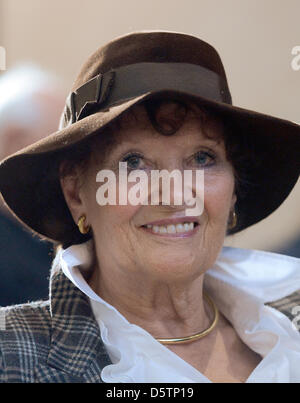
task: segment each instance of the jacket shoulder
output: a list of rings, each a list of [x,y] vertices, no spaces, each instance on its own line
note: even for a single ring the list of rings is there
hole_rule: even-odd
[[[36,302],[0,308],[0,382],[32,382],[34,367],[39,363],[43,363],[47,359],[50,343],[50,334],[51,324],[50,305],[49,301],[39,301]]]
[[[300,290],[297,291],[287,296],[276,301],[266,303],[266,305],[268,305],[278,310],[289,318],[291,321],[300,323],[300,315],[299,317],[300,309]],[[299,330],[300,332],[300,327]]]

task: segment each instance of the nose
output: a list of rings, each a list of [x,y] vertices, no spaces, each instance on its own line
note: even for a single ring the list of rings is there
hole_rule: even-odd
[[[182,209],[188,207],[190,199],[195,198],[197,193],[196,188],[197,182],[195,176],[195,172],[188,172],[183,170],[175,169],[172,171],[166,170],[156,171],[152,173],[149,185],[149,204],[168,206],[171,208]]]

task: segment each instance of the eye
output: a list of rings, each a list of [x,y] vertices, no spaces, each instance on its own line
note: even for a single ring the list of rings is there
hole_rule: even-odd
[[[122,159],[122,162],[126,162],[127,164],[127,168],[130,170],[139,169],[141,168],[142,158],[143,157],[136,153],[130,153]]]
[[[214,164],[215,158],[211,153],[204,151],[200,151],[196,153],[194,157],[196,164],[202,166],[209,166]]]

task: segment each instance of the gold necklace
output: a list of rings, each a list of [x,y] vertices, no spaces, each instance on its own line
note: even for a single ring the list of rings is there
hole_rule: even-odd
[[[203,295],[205,299],[208,303],[212,309],[214,313],[214,319],[212,323],[208,328],[201,332],[193,335],[180,338],[157,338],[155,339],[163,344],[179,344],[188,343],[202,338],[209,334],[215,327],[217,324],[219,317],[219,312],[217,307],[214,302],[207,294],[203,292]]]

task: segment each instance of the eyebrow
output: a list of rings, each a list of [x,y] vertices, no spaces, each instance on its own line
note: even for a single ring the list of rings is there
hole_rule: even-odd
[[[221,137],[210,138],[212,137],[208,137],[204,136],[206,137],[200,138],[202,139],[192,144],[193,147],[199,147],[205,143],[209,143],[215,146],[216,146],[220,147],[222,143],[223,145],[224,143],[224,139],[220,136]],[[186,145],[189,145],[189,142],[187,142]]]

